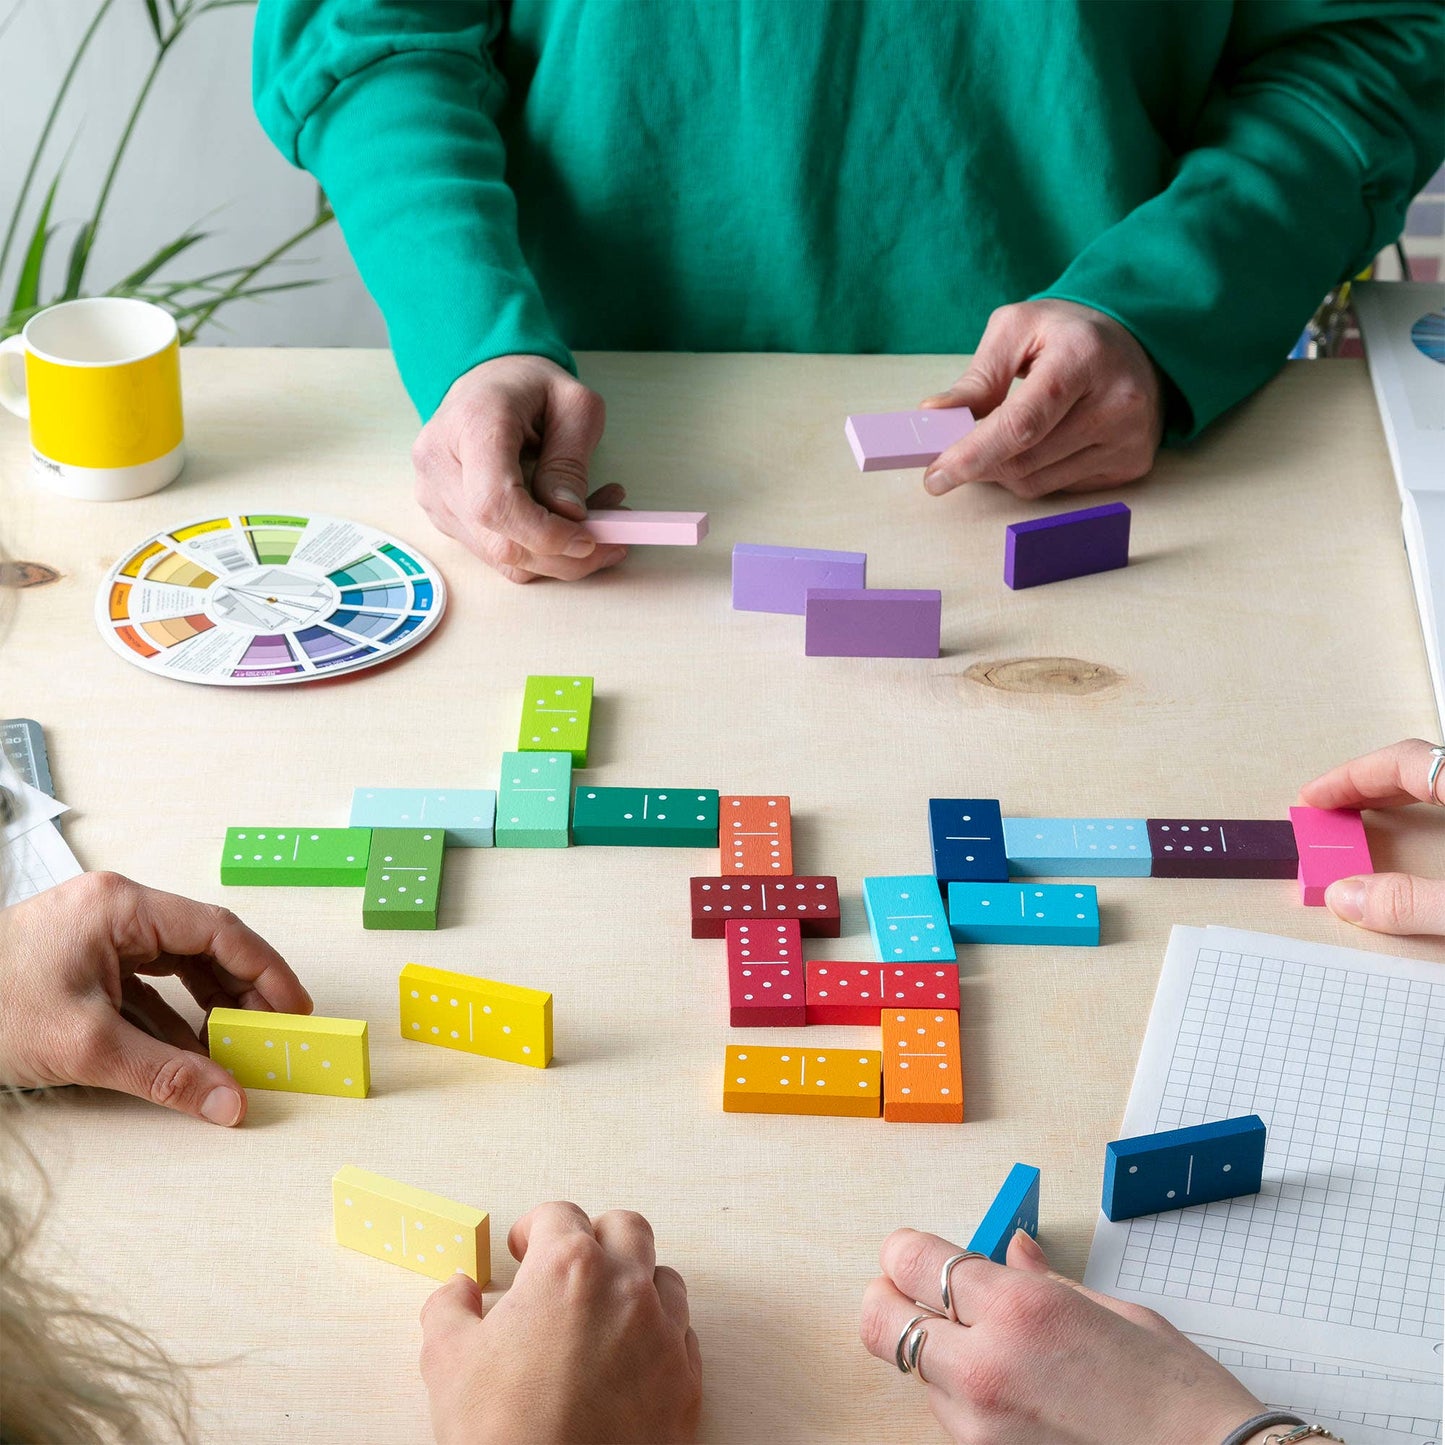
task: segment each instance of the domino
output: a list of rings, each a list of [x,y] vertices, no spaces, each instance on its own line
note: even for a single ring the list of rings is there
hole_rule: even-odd
[[[1003,818],[1005,850],[1014,877],[1144,877],[1150,875],[1152,859],[1146,819]]]
[[[929,799],[929,828],[935,875],[940,883],[959,881],[982,882],[1007,882],[1009,875],[999,802],[991,799]]]
[[[370,830],[363,828],[303,828],[235,827],[226,829],[219,879],[225,886],[360,887],[365,883],[370,845]]]
[[[1096,887],[1084,884],[1014,883],[951,883],[948,888],[949,931],[957,942],[979,944],[1098,946],[1101,937]]]
[[[805,966],[806,1023],[810,1025],[853,1025],[878,1027],[883,1007],[908,1007],[958,1011],[960,1006],[959,975],[957,965],[916,963],[886,964],[826,961],[808,961]]]
[[[884,1009],[881,1019],[883,1051],[883,1118],[890,1122],[935,1123],[962,1123],[964,1104],[958,1012],[926,1009]]]
[[[953,407],[870,414],[855,414],[846,418],[845,434],[860,471],[864,472],[927,466],[946,450],[971,432],[976,424],[969,408]]]
[[[866,553],[742,544],[735,544],[732,555],[732,609],[800,615],[804,614],[808,589],[862,589],[866,587]]]
[[[708,514],[704,512],[643,511],[623,509],[601,509],[592,511],[582,525],[597,543],[632,545],[698,545],[708,534]]]
[[[1374,872],[1360,813],[1347,810],[1321,810],[1305,807],[1290,807],[1289,815],[1299,855],[1298,876],[1302,901],[1306,906],[1324,906],[1324,893],[1329,885],[1341,878]]]
[[[1146,823],[1151,851],[1151,877],[1244,879],[1261,878],[1294,878],[1300,863],[1292,826],[1287,821],[1257,820],[1147,819]]]
[[[369,1091],[369,1053],[366,1021],[218,1007],[211,1010],[207,1022],[208,1054],[246,1088],[365,1099]]]
[[[956,959],[957,955],[936,879],[931,875],[904,875],[889,877],[868,877],[862,880],[865,910],[879,960],[885,962],[925,962]]]
[[[1106,1218],[1117,1221],[1255,1193],[1261,1188],[1266,1137],[1266,1126],[1257,1114],[1115,1141],[1106,1146],[1102,1206]]]
[[[528,676],[525,683],[518,747],[521,752],[571,752],[574,769],[586,767],[593,693],[593,678],[584,676],[556,676]]]
[[[490,1281],[490,1231],[488,1214],[430,1193],[351,1166],[344,1166],[333,1177],[333,1222],[337,1244],[444,1282],[460,1270],[484,1287]]]
[[[711,789],[649,789],[578,786],[574,800],[571,831],[572,842],[579,846],[689,847],[715,847],[718,843],[719,793]]]
[[[863,657],[938,658],[941,644],[941,591],[927,590],[808,589],[805,606],[805,655],[812,657]]]
[[[726,1049],[723,1104],[724,1112],[815,1115],[877,1118],[880,1112],[882,1055],[876,1050],[824,1050],[729,1044]]]
[[[1032,1237],[1037,1238],[1040,1195],[1040,1169],[1021,1163],[1015,1163],[968,1245],[968,1249],[985,1255],[995,1263],[1005,1264],[1008,1245],[1018,1230],[1022,1229]]]
[[[355,788],[352,797],[350,824],[353,828],[407,828],[434,827],[443,829],[447,847],[489,848],[493,846],[497,796],[495,791],[487,789],[455,789],[433,790],[397,788]]]
[[[1007,586],[1017,590],[1126,567],[1129,557],[1130,510],[1124,503],[1112,503],[1008,525],[1006,532],[1004,579]]]
[[[732,1027],[776,1027],[803,1026],[806,1022],[805,980],[800,929],[797,919],[748,921],[734,920],[725,925],[730,995],[730,1022]]]
[[[495,841],[497,847],[559,848],[569,846],[572,760],[570,753],[536,753],[520,752],[503,752],[498,795]]]
[[[405,1039],[538,1068],[547,1068],[553,1052],[552,995],[543,991],[408,962],[399,974],[400,1032]]]
[[[435,930],[438,925],[438,909],[445,843],[441,828],[374,828],[363,901],[362,926],[369,930]]]
[[[726,795],[719,799],[720,871],[756,875],[791,876],[793,869],[790,798],[784,796]]]
[[[736,918],[797,919],[804,937],[839,937],[841,918],[836,877],[828,876],[791,876],[787,878],[731,875],[720,877],[693,877],[690,881],[692,938],[723,939],[726,921]]]

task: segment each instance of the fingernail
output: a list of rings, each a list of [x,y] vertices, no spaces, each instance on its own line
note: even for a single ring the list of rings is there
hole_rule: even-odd
[[[597,543],[590,537],[582,537],[569,544],[564,553],[569,557],[579,559],[589,557],[596,549]]]
[[[553,491],[553,498],[555,502],[578,508],[585,509],[585,503],[583,497],[575,491],[565,488],[558,488]]]
[[[235,1090],[221,1085],[212,1089],[205,1098],[201,1111],[203,1117],[214,1124],[230,1127],[238,1123],[241,1117],[243,1108],[243,1097]]]
[[[1358,877],[1334,881],[1326,890],[1325,899],[1327,905],[1335,915],[1345,921],[1357,924],[1363,921],[1365,889],[1364,881]]]
[[[1014,1241],[1021,1252],[1037,1262],[1047,1264],[1047,1258],[1035,1239],[1025,1230],[1020,1228],[1015,1231]]]
[[[952,478],[944,471],[940,470],[926,473],[923,482],[926,492],[937,497],[946,494],[954,485]]]

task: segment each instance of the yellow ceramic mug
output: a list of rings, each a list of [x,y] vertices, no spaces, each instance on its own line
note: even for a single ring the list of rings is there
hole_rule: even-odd
[[[20,334],[0,341],[0,404],[29,421],[32,457],[37,476],[55,492],[89,500],[121,500],[147,495],[164,487],[180,473],[184,460],[177,326],[171,314],[141,300],[105,297],[64,302],[35,315]],[[20,386],[10,354],[23,358],[24,386]]]

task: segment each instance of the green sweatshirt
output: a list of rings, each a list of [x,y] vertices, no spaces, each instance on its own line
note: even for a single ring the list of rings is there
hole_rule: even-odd
[[[1401,233],[1406,206],[1445,151],[1442,6],[1434,0],[1184,0],[1126,3],[1077,0],[335,0],[259,0],[254,47],[254,102],[265,129],[287,158],[314,174],[331,199],[360,272],[384,313],[401,375],[424,418],[463,371],[497,355],[535,352],[572,368],[570,349],[951,353],[973,351],[993,308],[1034,295],[1066,298],[1106,312],[1131,329],[1172,384],[1170,436],[1189,436],[1272,375],[1323,295]]]

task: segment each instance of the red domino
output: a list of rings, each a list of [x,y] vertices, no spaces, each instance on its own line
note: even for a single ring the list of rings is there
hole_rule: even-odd
[[[806,1022],[801,933],[797,919],[749,921],[733,919],[725,924],[731,1007],[730,1021],[733,1027],[803,1026]]]
[[[694,877],[690,881],[693,938],[723,939],[725,924],[729,919],[798,919],[803,937],[838,937],[840,933],[840,910],[836,877],[827,876],[777,877],[735,875],[716,877]]]
[[[882,1007],[932,1008],[957,1012],[961,1008],[957,965],[926,963],[883,964],[820,960],[806,964],[806,1023],[878,1026]]]

